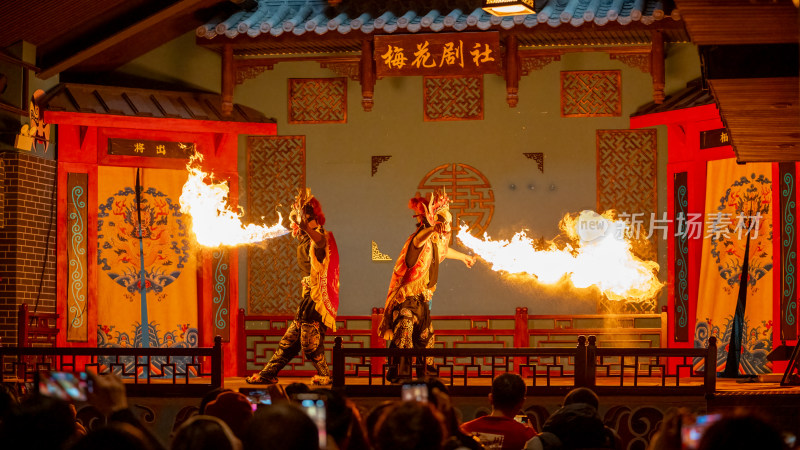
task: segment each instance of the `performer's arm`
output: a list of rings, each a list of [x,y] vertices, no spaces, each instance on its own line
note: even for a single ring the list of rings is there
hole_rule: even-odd
[[[431,237],[435,230],[431,227],[426,227],[419,231],[412,240],[411,244],[406,253],[406,259],[405,257],[406,266],[410,268],[416,264],[423,247]]]
[[[453,259],[462,261],[469,269],[474,265],[475,261],[475,256],[465,254],[456,250],[452,248],[448,247],[446,252],[445,258]]]

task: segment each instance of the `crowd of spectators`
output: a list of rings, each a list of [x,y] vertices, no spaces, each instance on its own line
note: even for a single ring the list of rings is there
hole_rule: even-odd
[[[537,450],[622,449],[622,442],[615,430],[605,425],[598,412],[601,400],[588,388],[576,388],[564,398],[561,406],[536,431],[523,411],[527,386],[519,375],[506,373],[495,377],[488,399],[491,413],[462,423],[459,413],[452,405],[445,385],[436,379],[423,380],[428,399],[386,401],[368,409],[361,408],[337,391],[329,389],[314,389],[302,384],[264,386],[255,400],[251,388],[238,391],[218,389],[208,393],[200,402],[198,413],[177,426],[166,444],[155,436],[130,411],[123,382],[115,376],[89,375],[93,388],[87,400],[106,418],[104,423],[83,424],[76,416],[75,407],[70,403],[43,395],[30,395],[20,401],[13,389],[3,385],[0,394],[0,447],[9,449],[42,450],[311,450]],[[698,417],[684,410],[675,410],[666,415],[649,442],[647,450],[731,450],[744,449],[787,450],[794,447],[766,420],[751,414],[714,415],[697,435],[688,441],[687,429],[697,430]]]

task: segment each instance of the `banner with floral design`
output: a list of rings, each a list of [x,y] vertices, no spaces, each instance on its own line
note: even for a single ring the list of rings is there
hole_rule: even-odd
[[[702,256],[696,315],[695,347],[706,347],[710,336],[716,336],[718,349],[716,372],[725,370],[737,306],[743,306],[743,319],[740,323],[742,339],[738,375],[751,375],[772,372],[772,363],[765,358],[772,348],[773,266],[772,235],[773,230],[771,164],[763,163],[739,165],[733,158],[707,162],[707,178]],[[746,286],[740,287],[744,267],[747,267]],[[695,369],[704,370],[702,360],[695,360]]]
[[[136,185],[137,168],[100,167],[98,178],[98,318],[98,347],[197,347],[197,310],[196,257],[189,234],[189,220],[180,212],[179,197],[187,176],[185,170],[141,169],[139,175],[141,186],[141,198],[137,205]],[[150,370],[161,371],[157,363]]]

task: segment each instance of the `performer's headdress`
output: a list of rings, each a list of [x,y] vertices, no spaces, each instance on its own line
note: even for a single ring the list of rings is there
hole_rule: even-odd
[[[428,225],[434,225],[437,221],[437,215],[441,215],[448,222],[451,218],[449,211],[449,199],[445,191],[437,190],[428,194],[428,199],[422,198],[418,192],[409,202],[409,208],[415,212],[415,216],[422,222],[427,221]]]
[[[322,211],[320,202],[312,195],[308,187],[303,189],[298,189],[298,193],[292,205],[292,210],[289,216],[293,235],[296,236],[299,234],[300,230],[297,224],[300,220],[303,214],[314,220],[322,227],[325,222],[325,217]]]

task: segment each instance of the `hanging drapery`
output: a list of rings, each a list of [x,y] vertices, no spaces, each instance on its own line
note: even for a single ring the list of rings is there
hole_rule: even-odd
[[[137,168],[100,167],[98,173],[98,347],[142,347],[146,341],[150,347],[193,347],[197,345],[197,308],[196,257],[191,244],[188,218],[181,214],[178,200],[186,177],[186,171],[159,169],[142,169],[140,175],[142,191],[137,211],[136,178]]]
[[[695,347],[706,347],[709,336],[717,337],[718,352],[715,371],[728,375],[753,375],[770,372],[772,364],[765,358],[772,348],[773,258],[772,235],[773,229],[771,167],[769,163],[738,165],[733,158],[707,162],[707,179],[704,226],[702,231],[703,245],[695,331]],[[696,361],[695,370],[704,369],[702,361]]]

